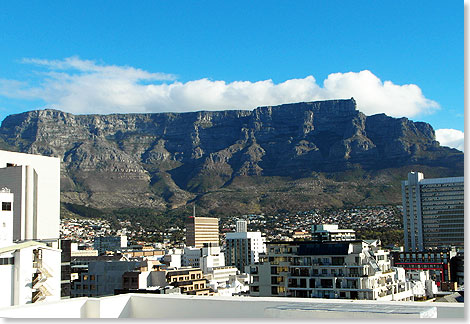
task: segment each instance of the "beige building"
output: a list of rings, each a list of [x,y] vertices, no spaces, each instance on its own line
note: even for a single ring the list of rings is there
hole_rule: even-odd
[[[200,217],[195,217],[193,216],[188,219],[186,223],[186,246],[193,246],[197,248],[202,248],[205,243],[219,245],[219,231],[218,218]]]

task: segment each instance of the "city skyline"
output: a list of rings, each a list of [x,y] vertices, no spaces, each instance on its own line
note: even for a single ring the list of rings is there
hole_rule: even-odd
[[[435,1],[424,6],[412,3],[334,3],[282,2],[275,5],[260,2],[255,4],[224,4],[207,2],[203,4],[176,4],[145,2],[134,7],[118,1],[112,5],[84,3],[76,4],[55,3],[49,8],[23,2],[2,3],[2,25],[8,50],[3,51],[0,66],[0,120],[10,114],[49,107],[74,113],[111,113],[242,109],[253,109],[258,106],[336,98],[356,98],[359,109],[368,115],[379,113],[428,122],[434,127],[441,144],[463,149],[464,118],[462,60],[463,19],[455,1],[444,6]]]

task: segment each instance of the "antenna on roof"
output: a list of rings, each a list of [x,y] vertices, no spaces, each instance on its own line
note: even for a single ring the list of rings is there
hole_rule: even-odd
[[[193,217],[195,217],[195,205],[193,205]]]

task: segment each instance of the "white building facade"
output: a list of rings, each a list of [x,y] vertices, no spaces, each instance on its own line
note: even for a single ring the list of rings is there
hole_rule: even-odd
[[[252,279],[250,286],[250,296],[282,296],[312,298],[350,299],[373,300],[412,300],[413,296],[410,283],[406,282],[404,269],[392,269],[389,257],[389,252],[362,241],[338,242],[323,242],[323,243],[303,241],[301,242],[273,242],[268,244],[268,252],[262,256],[260,262],[250,266],[250,272]]]
[[[60,216],[60,158],[5,151],[0,150],[0,188],[6,187],[9,188],[15,197],[13,208],[14,217],[13,232],[13,241],[33,240],[47,242],[57,242],[59,238]]]
[[[225,265],[237,267],[241,272],[245,272],[245,267],[251,264],[258,262],[260,253],[266,252],[265,238],[261,236],[261,232],[235,232],[233,233],[227,233],[226,236]]]

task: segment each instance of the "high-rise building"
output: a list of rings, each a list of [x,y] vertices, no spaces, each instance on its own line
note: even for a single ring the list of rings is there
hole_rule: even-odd
[[[266,251],[265,238],[261,236],[261,232],[237,232],[227,233],[226,238],[225,264],[228,266],[234,266],[238,268],[240,272],[245,273],[245,267],[253,263],[258,262],[260,253],[264,253]]]
[[[5,306],[20,305],[42,301],[55,301],[60,300],[61,292],[61,252],[58,248],[60,213],[60,159],[0,150],[0,186],[1,190],[0,235],[0,285],[2,292],[0,299],[0,307]]]
[[[464,177],[458,177],[425,179],[423,174],[419,172],[409,172],[407,181],[402,181],[402,193],[403,215],[404,237],[405,251],[421,251],[431,248],[439,248],[453,246],[464,246]]]
[[[9,188],[15,197],[13,209],[13,241],[34,240],[49,243],[53,243],[55,248],[58,246],[60,219],[60,160],[59,158],[5,151],[0,150],[0,188],[6,187]]]
[[[60,299],[60,250],[46,246],[46,244],[34,241],[29,241],[18,243],[13,243],[13,234],[14,194],[7,188],[0,189],[0,202],[1,206],[0,215],[0,287],[2,287],[2,293],[0,297],[0,307],[19,305],[41,301],[46,299],[52,301]]]
[[[218,218],[202,217],[195,217],[193,216],[188,218],[186,222],[186,246],[193,246],[197,248],[202,248],[205,243],[219,245],[219,231]]]
[[[245,220],[237,220],[236,225],[236,232],[247,232],[247,221]]]

